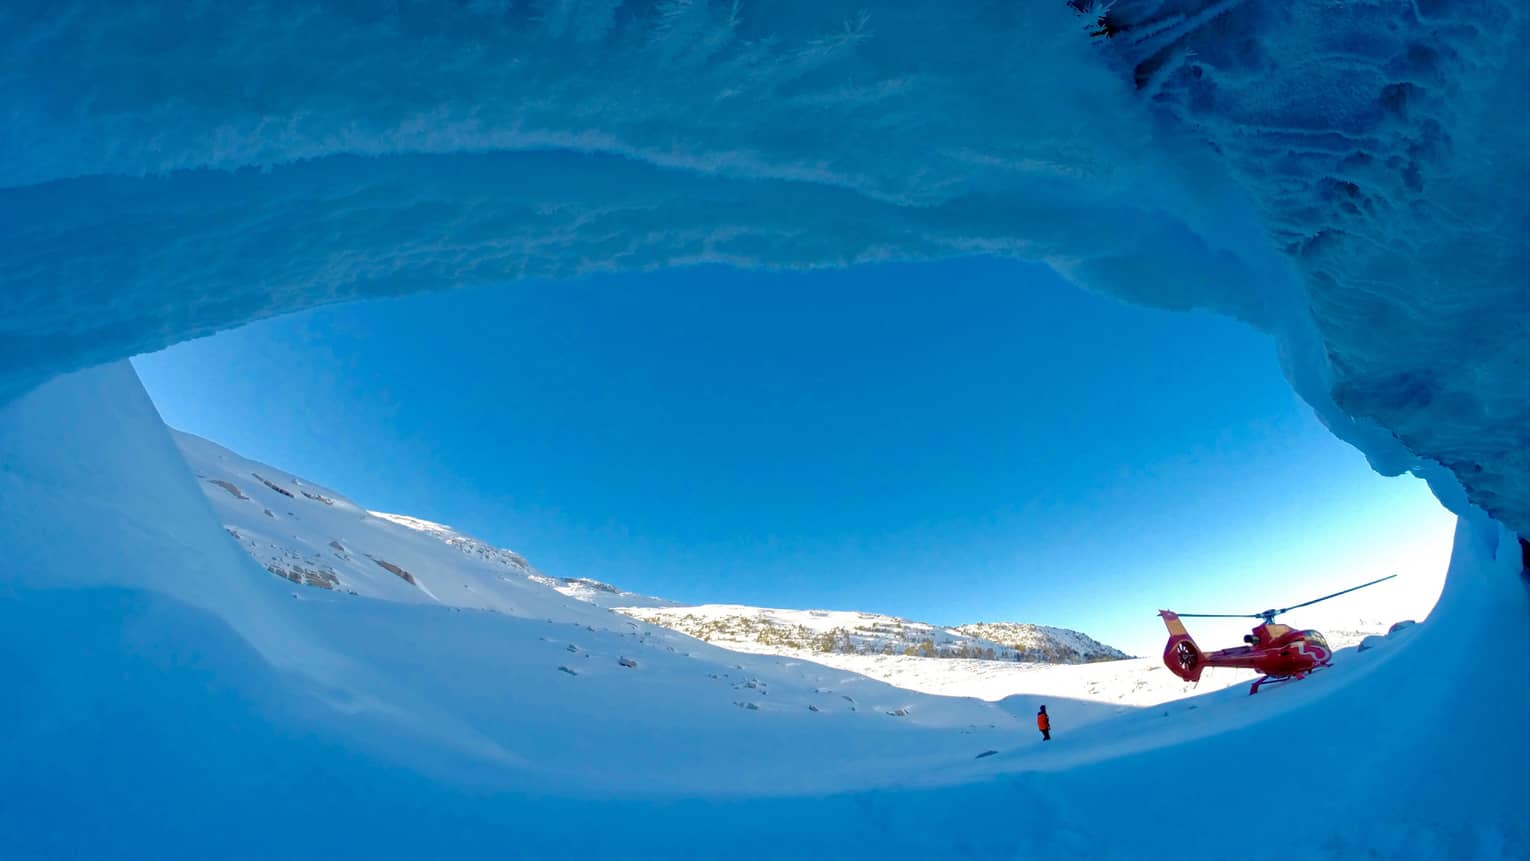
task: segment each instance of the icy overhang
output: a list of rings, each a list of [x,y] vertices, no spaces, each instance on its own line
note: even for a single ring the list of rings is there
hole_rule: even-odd
[[[1530,530],[1530,243],[1530,138],[1526,9],[1511,3],[1442,0],[1356,3],[1121,2],[1107,10],[1121,32],[1108,43],[1113,57],[1130,70],[1139,94],[1168,122],[1203,139],[1254,199],[1276,245],[1296,264],[1332,379],[1332,394],[1342,412],[1385,427],[1419,457],[1442,464],[1458,477],[1475,503],[1522,532]]]
[[[853,2],[693,3],[416,3],[270,2],[253,9],[207,3],[193,10],[82,1],[11,4],[0,16],[0,79],[7,105],[0,152],[0,398],[55,374],[318,303],[472,284],[714,261],[761,267],[841,266],[863,261],[988,253],[1044,260],[1088,288],[1163,307],[1211,307],[1273,333],[1295,386],[1334,430],[1391,473],[1438,460],[1494,515],[1530,532],[1530,393],[1527,159],[1525,15],[1506,2],[1115,2],[1113,38],[1090,40],[1086,16],[1059,2],[905,3],[868,12]],[[1423,465],[1449,505],[1462,503],[1448,474]]]

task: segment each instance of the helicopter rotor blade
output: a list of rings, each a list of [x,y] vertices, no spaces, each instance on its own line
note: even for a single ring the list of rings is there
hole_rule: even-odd
[[[1189,613],[1176,613],[1176,615],[1182,618],[1261,618],[1263,614],[1211,614]]]
[[[1364,588],[1397,577],[1395,573],[1357,586],[1346,589],[1318,598],[1281,609],[1249,614],[1213,614],[1191,613],[1175,613],[1182,618],[1246,618],[1265,619],[1280,615],[1292,610],[1308,606]]]
[[[1315,599],[1275,611],[1275,615],[1283,614],[1291,610],[1301,608],[1364,588],[1397,577],[1395,573],[1357,586],[1346,589]]]

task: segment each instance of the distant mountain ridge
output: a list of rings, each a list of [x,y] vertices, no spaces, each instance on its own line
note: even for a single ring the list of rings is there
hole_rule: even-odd
[[[231,536],[270,573],[304,586],[398,601],[433,602],[461,608],[514,612],[563,596],[663,627],[736,651],[790,655],[806,654],[877,655],[1073,664],[1129,657],[1077,631],[1023,623],[980,623],[952,628],[887,615],[850,611],[800,610],[717,604],[686,606],[662,598],[629,592],[593,578],[548,576],[519,553],[494,546],[439,523],[407,515],[368,511],[336,492],[239,455],[193,435],[175,431],[174,438]]]
[[[852,611],[803,610],[711,604],[691,606],[648,607],[615,607],[618,612],[725,647],[748,652],[875,655],[1077,664],[1131,657],[1080,633],[1066,629],[1021,623],[983,623],[952,628],[894,616]]]
[[[1078,631],[1057,627],[1014,622],[981,622],[958,626],[955,631],[999,643],[1020,653],[1023,660],[1051,663],[1090,663],[1125,659],[1131,657]]]

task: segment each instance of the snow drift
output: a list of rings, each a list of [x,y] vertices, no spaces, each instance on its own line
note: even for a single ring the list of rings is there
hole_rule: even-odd
[[[745,792],[826,791],[864,783],[861,768],[805,770],[788,758],[761,760],[756,753],[784,728],[809,746],[860,752],[872,773],[896,774],[894,747],[930,764],[962,756],[989,731],[1017,728],[1011,716],[982,703],[925,697],[823,667],[727,652],[572,598],[526,577],[497,576],[514,569],[498,558],[474,558],[425,535],[376,528],[378,519],[315,502],[311,505],[421,575],[415,584],[379,568],[371,581],[346,571],[347,583],[376,597],[297,586],[266,571],[225,532],[129,367],[124,363],[65,376],[0,409],[0,515],[7,551],[2,623],[22,676],[8,691],[21,724],[0,746],[0,764],[25,766],[26,780],[6,780],[2,835],[11,839],[38,798],[83,791],[48,768],[75,763],[60,744],[126,744],[125,730],[96,713],[147,712],[130,723],[164,720],[152,738],[172,746],[175,727],[196,717],[203,693],[246,703],[280,739],[301,738],[336,757],[361,753],[455,781],[541,792]],[[151,760],[132,758],[132,766],[96,776],[101,787],[139,784],[144,797],[172,790],[156,784]],[[477,593],[444,606],[422,594],[425,587],[461,591],[467,584]],[[194,767],[202,752],[195,743],[169,757],[162,768]],[[91,404],[101,421],[76,421],[81,404]],[[119,668],[146,688],[107,678]],[[109,669],[92,669],[92,655],[109,661]],[[219,802],[237,809],[242,800],[232,794]],[[951,731],[985,727],[975,738]],[[456,565],[431,564],[448,553]]]
[[[0,592],[0,645],[10,657],[8,731],[0,739],[0,849],[7,858],[135,857],[165,853],[236,858],[357,855],[544,858],[616,855],[885,857],[902,853],[1115,858],[1452,857],[1517,858],[1527,851],[1524,697],[1483,654],[1516,654],[1529,647],[1514,536],[1482,517],[1463,518],[1445,594],[1430,620],[1303,682],[1248,697],[1240,688],[1159,708],[1100,714],[1098,706],[1030,695],[994,704],[913,694],[823,667],[717,651],[532,583],[510,588],[499,612],[382,601],[296,586],[265,571],[221,530],[130,370],[122,364],[59,378],[0,410],[0,522],[9,559]],[[1243,818],[1211,818],[1167,835],[1190,794],[1244,786],[1253,778],[1292,787],[1308,804],[1281,844],[1252,841]],[[1032,742],[1027,720],[1039,701],[1054,715],[1054,742]],[[88,406],[102,421],[79,421]]]

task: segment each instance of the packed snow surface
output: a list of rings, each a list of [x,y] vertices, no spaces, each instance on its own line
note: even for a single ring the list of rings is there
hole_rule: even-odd
[[[512,559],[462,552],[431,530],[347,508],[342,496],[264,466],[261,477],[295,494],[291,498],[249,476],[234,494],[190,469],[126,364],[61,377],[0,409],[0,538],[9,558],[0,609],[0,645],[11,658],[9,728],[0,741],[7,804],[0,806],[0,856],[23,858],[106,857],[175,851],[201,857],[484,856],[577,857],[608,855],[887,857],[894,854],[1127,858],[1522,857],[1526,853],[1524,695],[1481,655],[1527,649],[1518,545],[1487,519],[1462,523],[1445,595],[1427,623],[1403,628],[1366,651],[1341,650],[1332,668],[1250,698],[1241,687],[1155,704],[1069,697],[1080,684],[990,701],[919,694],[813,661],[729,652],[570,597],[519,572]],[[327,565],[377,596],[299,584],[262,568],[208,505],[220,496],[266,522],[265,503],[292,502],[293,523],[351,527],[339,543],[372,538],[416,584],[377,564]],[[1144,840],[1183,813],[1183,794],[1163,791],[1165,776],[1196,792],[1246,784],[1250,768],[1316,791],[1320,801],[1279,845],[1247,839],[1246,821],[1211,818],[1164,841]],[[1054,741],[1041,743],[1031,718],[1042,702],[1053,716]],[[444,595],[456,588],[476,609],[431,601],[419,584]],[[1121,662],[1044,670],[1104,673]],[[252,464],[226,458],[227,476]],[[427,565],[450,558],[447,577]]]

